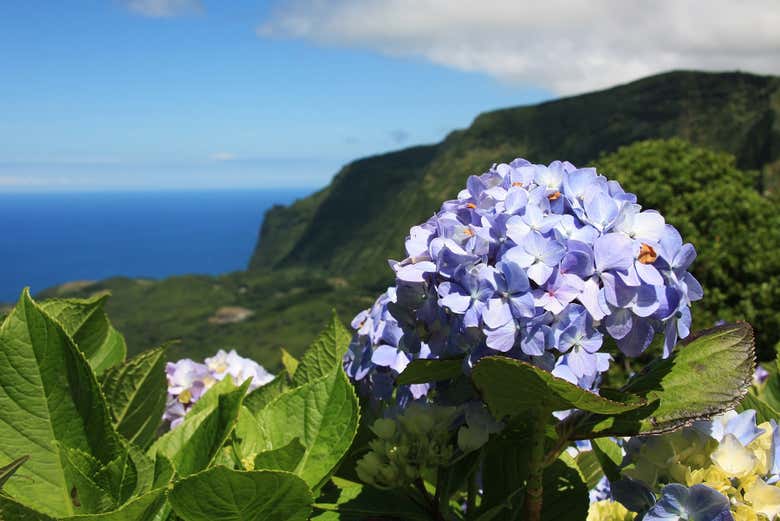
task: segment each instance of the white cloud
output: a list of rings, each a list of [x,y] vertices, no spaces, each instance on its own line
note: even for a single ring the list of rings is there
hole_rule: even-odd
[[[233,154],[228,152],[218,152],[211,155],[210,158],[213,161],[232,161],[238,158]]]
[[[143,16],[158,18],[192,14],[202,12],[203,8],[203,3],[199,0],[124,0],[124,3],[128,9]]]
[[[657,0],[652,2],[637,0],[546,0],[542,2],[517,0],[321,0],[289,0],[278,3],[268,19],[257,30],[259,36],[307,39],[322,44],[370,49],[387,55],[421,57],[437,64],[462,70],[486,73],[504,81],[542,86],[561,94],[577,93],[612,85],[669,69],[744,70],[761,73],[780,73],[780,4],[777,0]]]

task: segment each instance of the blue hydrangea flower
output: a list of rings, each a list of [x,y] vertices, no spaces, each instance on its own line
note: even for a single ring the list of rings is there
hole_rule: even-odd
[[[709,421],[704,421],[698,422],[693,426],[703,433],[708,435],[719,442],[723,441],[724,437],[729,434],[734,435],[742,445],[746,446],[765,432],[763,429],[758,428],[756,421],[756,411],[751,409],[738,413],[734,411],[729,411],[714,417]]]
[[[359,382],[365,394],[370,396],[375,400],[389,400],[394,390],[394,380],[403,370],[413,358],[427,358],[431,352],[426,343],[418,345],[415,354],[398,347],[404,335],[399,323],[389,310],[389,306],[397,302],[398,297],[396,288],[390,288],[382,294],[371,308],[360,313],[354,318],[351,324],[357,333],[354,337],[344,358],[345,371],[353,381]],[[426,383],[409,386],[405,386],[400,390],[399,401],[407,401],[424,397],[429,387]]]
[[[462,267],[452,280],[443,282],[436,288],[439,295],[439,305],[458,315],[463,315],[463,322],[465,327],[478,327],[482,316],[489,303],[489,299],[496,293],[496,283],[493,270],[484,265],[470,267]],[[528,285],[526,277],[524,282],[526,290]],[[525,273],[519,272],[524,277]]]
[[[506,164],[495,165],[484,174],[468,176],[465,188],[423,224],[412,227],[405,242],[406,258],[390,262],[397,284],[352,323],[357,333],[344,362],[350,376],[375,397],[414,399],[450,400],[447,406],[479,397],[457,395],[454,382],[435,382],[421,390],[387,385],[412,359],[462,357],[466,374],[481,357],[499,354],[530,362],[595,393],[613,357],[603,349],[610,337],[626,356],[639,356],[659,333],[665,336],[665,356],[669,355],[678,339],[689,335],[691,303],[703,297],[701,287],[688,270],[696,254],[659,212],[642,208],[635,196],[591,168],[577,168],[569,162],[556,161],[548,165],[533,164],[521,158]]]
[[[699,484],[688,488],[676,483],[665,486],[662,490],[660,500],[643,516],[643,521],[676,521],[680,520],[693,521],[733,521],[728,498],[712,488]]]

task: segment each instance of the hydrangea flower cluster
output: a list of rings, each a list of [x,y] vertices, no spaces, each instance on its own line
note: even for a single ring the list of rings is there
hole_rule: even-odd
[[[463,357],[466,373],[480,357],[499,353],[532,363],[586,389],[596,390],[602,373],[608,369],[612,356],[602,350],[605,338],[612,338],[625,355],[634,357],[645,351],[657,333],[665,334],[664,355],[668,357],[679,337],[687,337],[691,321],[690,304],[703,296],[702,288],[688,270],[697,253],[657,211],[642,209],[635,196],[590,168],[576,168],[572,163],[556,161],[545,167],[520,159],[494,166],[486,173],[469,177],[466,188],[425,223],[412,227],[406,241],[406,258],[400,262],[390,261],[397,283],[380,296],[372,308],[357,315],[352,324],[357,333],[344,362],[349,375],[381,400],[391,396],[393,379],[412,359]],[[427,395],[427,384],[399,388],[397,398],[402,403]]]
[[[185,415],[207,390],[217,382],[222,380],[229,375],[237,386],[251,378],[249,389],[253,390],[273,380],[274,376],[253,360],[239,356],[235,350],[228,352],[220,349],[215,356],[205,359],[204,363],[197,363],[190,359],[183,359],[166,365],[166,372],[168,384],[168,392],[166,406],[163,418],[173,428],[183,421]]]
[[[455,452],[455,448],[452,443],[449,429],[456,417],[456,408],[417,403],[413,403],[400,414],[396,420],[386,419],[377,419],[371,429],[377,437],[370,442],[370,451],[357,462],[356,471],[361,481],[383,489],[399,488],[412,482],[422,476],[424,472],[450,463]]]
[[[756,411],[748,410],[738,414],[732,411],[674,433],[661,436],[632,438],[623,446],[626,453],[621,474],[628,479],[620,488],[614,486],[610,494],[625,505],[647,504],[647,511],[642,520],[647,521],[690,519],[753,521],[761,519],[774,520],[780,513],[780,431],[775,420],[756,425]],[[615,521],[624,519],[624,510],[609,499],[600,498],[591,505],[588,521]],[[660,489],[657,500],[654,491]]]

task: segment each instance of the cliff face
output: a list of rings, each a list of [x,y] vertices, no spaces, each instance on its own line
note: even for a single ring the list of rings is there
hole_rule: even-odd
[[[348,277],[369,287],[378,287],[391,279],[384,260],[401,257],[404,238],[410,226],[423,221],[436,211],[441,201],[455,196],[469,174],[484,172],[494,161],[508,161],[519,156],[540,163],[564,158],[578,164],[591,163],[601,155],[638,140],[675,137],[735,155],[740,168],[765,170],[764,183],[773,183],[780,163],[780,78],[739,73],[706,73],[681,71],[662,74],[601,91],[535,105],[500,110],[479,115],[468,129],[454,132],[438,145],[421,146],[359,160],[346,165],[327,188],[288,207],[274,207],[266,216],[249,270],[302,266],[313,267]]]

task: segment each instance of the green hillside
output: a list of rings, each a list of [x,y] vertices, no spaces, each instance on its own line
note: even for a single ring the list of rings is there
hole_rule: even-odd
[[[278,364],[278,345],[299,353],[328,317],[330,308],[337,308],[344,320],[373,301],[373,296],[393,280],[385,259],[402,257],[403,240],[410,226],[428,218],[444,200],[456,196],[469,174],[483,172],[493,163],[521,156],[538,163],[564,158],[580,165],[597,164],[607,176],[623,181],[626,189],[637,193],[644,205],[660,209],[703,254],[694,270],[709,294],[694,312],[698,327],[706,327],[717,319],[748,319],[758,327],[758,344],[767,354],[779,338],[780,324],[772,312],[780,307],[779,205],[764,192],[773,192],[780,177],[780,78],[737,73],[719,74],[674,71],[603,91],[531,106],[500,110],[480,115],[469,128],[451,133],[441,144],[415,147],[355,161],[344,167],[327,188],[288,207],[274,207],[266,216],[249,270],[217,277],[175,277],[158,282],[111,278],[73,293],[80,296],[110,289],[114,295],[106,308],[119,329],[126,334],[131,352],[174,338],[183,340],[172,354],[197,358],[231,346],[271,366]],[[238,307],[254,314],[236,322],[214,322],[220,308]],[[620,148],[640,140],[675,138]],[[740,204],[722,204],[731,197]]]
[[[269,211],[257,249],[249,266],[253,270],[292,266],[315,266],[338,273],[349,274],[370,285],[380,286],[387,281],[387,271],[383,269],[385,258],[398,256],[409,225],[423,221],[437,210],[441,201],[456,196],[468,175],[486,170],[493,163],[524,157],[538,163],[564,158],[577,164],[589,164],[602,155],[639,140],[678,137],[698,145],[733,154],[740,168],[762,169],[780,161],[780,78],[737,73],[713,74],[694,72],[671,72],[602,91],[530,106],[500,110],[479,115],[468,129],[451,133],[440,145],[412,148],[356,161],[343,168],[327,189],[286,209]]]

